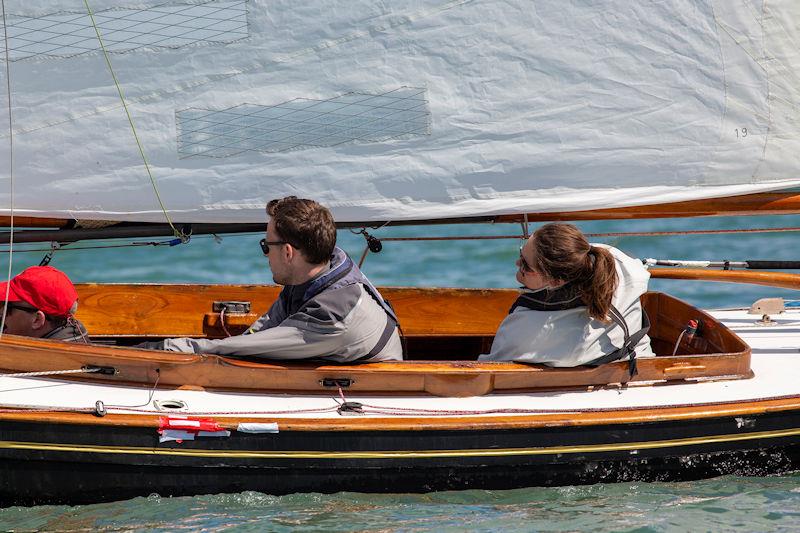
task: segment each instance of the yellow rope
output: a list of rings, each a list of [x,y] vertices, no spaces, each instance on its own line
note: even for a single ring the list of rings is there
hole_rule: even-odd
[[[172,221],[161,198],[157,185],[152,173],[142,145],[138,136],[135,126],[124,97],[122,88],[117,78],[110,61],[109,55],[105,47],[98,27],[96,23],[91,9],[88,0],[83,0],[97,37],[107,65],[119,95],[122,105],[124,109],[139,151],[157,199],[168,223],[172,229],[176,237],[186,240],[186,236],[174,226]]]

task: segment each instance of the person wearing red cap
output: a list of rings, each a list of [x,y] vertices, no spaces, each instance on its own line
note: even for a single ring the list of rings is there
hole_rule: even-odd
[[[0,283],[0,301],[5,300],[5,316],[3,333],[39,338],[44,338],[71,341],[89,342],[86,329],[74,316],[77,309],[77,292],[68,277],[62,272],[50,266],[34,266],[28,268],[7,282]]]

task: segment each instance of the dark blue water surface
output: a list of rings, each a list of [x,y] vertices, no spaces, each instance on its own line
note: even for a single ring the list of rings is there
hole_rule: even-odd
[[[300,494],[278,497],[254,493],[177,498],[149,497],[114,503],[72,507],[68,506],[0,509],[0,530],[27,531],[414,531],[576,531],[581,530],[642,531],[800,531],[800,474],[755,478],[730,476],[687,483],[644,483],[490,491],[447,492],[422,495]],[[262,235],[223,236],[222,242],[197,235],[189,244],[172,247],[146,247],[76,250],[84,246],[115,246],[126,242],[74,243],[57,252],[52,263],[78,282],[271,283],[271,274],[257,244]],[[514,287],[518,239],[430,242],[385,242],[382,253],[368,256],[363,269],[377,285],[401,286]],[[638,257],[725,260],[769,259],[800,260],[800,234],[780,233],[696,236],[596,238]],[[586,232],[660,231],[800,226],[800,216],[597,222],[577,224]],[[792,290],[714,283],[653,280],[651,289],[670,293],[698,305],[709,308],[746,305],[763,296],[799,297]],[[380,237],[483,235],[513,235],[522,232],[517,224],[385,228],[374,232]],[[26,245],[14,253],[13,272],[39,262],[45,251],[21,253],[22,248],[42,249],[42,245]],[[339,236],[340,243],[356,260],[363,250],[364,238],[343,230]]]

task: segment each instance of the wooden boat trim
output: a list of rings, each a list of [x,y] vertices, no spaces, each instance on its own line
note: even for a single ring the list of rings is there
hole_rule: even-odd
[[[500,430],[626,424],[690,420],[738,416],[752,416],[770,413],[800,411],[800,394],[788,397],[729,402],[702,405],[587,410],[529,415],[426,417],[378,417],[374,416],[327,418],[262,417],[243,416],[237,417],[202,415],[207,418],[211,417],[222,427],[235,431],[240,422],[277,422],[281,431],[355,431]],[[160,418],[171,414],[108,414],[101,419],[89,413],[28,411],[21,409],[0,411],[0,421],[8,421],[38,423],[127,427],[158,427]]]
[[[90,345],[18,337],[7,335],[0,340],[0,368],[7,372],[60,371],[90,366],[115,368],[116,375],[86,374],[63,379],[152,387],[157,381],[160,387],[188,387],[228,390],[287,392],[306,394],[330,394],[332,388],[323,380],[345,380],[343,387],[347,392],[389,394],[426,394],[457,397],[484,395],[493,392],[515,392],[559,388],[581,388],[626,382],[645,383],[716,379],[738,379],[751,377],[749,347],[730,330],[707,314],[663,293],[649,293],[642,299],[651,316],[653,344],[669,345],[662,352],[671,353],[671,343],[659,339],[675,339],[689,319],[700,319],[704,325],[701,351],[694,354],[639,359],[639,374],[630,379],[628,362],[621,361],[596,367],[554,368],[535,365],[465,360],[445,361],[410,361],[349,365],[285,362],[259,362],[214,356],[143,350],[133,348]],[[486,334],[485,321],[501,320],[516,291],[478,291],[387,289],[402,323],[408,318],[405,328],[410,342],[420,338],[416,333],[449,335],[456,332],[482,340]],[[112,297],[114,307],[121,305],[126,311],[125,317],[140,316],[139,322],[162,322],[166,315],[199,327],[197,305],[201,309],[218,296],[219,287],[191,289],[183,286],[126,286],[111,288],[109,293],[127,295],[126,304]],[[465,299],[487,310],[483,321],[448,321],[452,306],[440,304]],[[152,316],[148,318],[135,303],[156,290],[164,306],[144,306]],[[90,300],[89,317],[106,313],[102,303],[104,291],[99,289],[99,297]],[[275,288],[238,288],[239,293],[262,299]]]
[[[789,289],[800,289],[800,275],[791,273],[758,271],[744,270],[746,271],[678,268],[654,268],[649,270],[652,278],[693,280],[752,284]]]
[[[230,333],[241,332],[268,309],[277,298],[280,286],[248,285],[127,284],[77,284],[80,304],[78,316],[93,336],[171,337],[176,336],[209,337],[225,337],[218,312],[212,312],[212,302],[217,301],[247,301],[251,303],[251,312],[243,315],[226,314],[226,322]],[[400,313],[404,332],[408,335],[453,335],[492,336],[518,294],[516,290],[496,289],[398,288],[382,287],[381,291]],[[462,309],[475,310],[480,309],[481,313],[463,313]]]
[[[551,212],[534,212],[523,214],[436,219],[397,221],[354,221],[338,224],[341,228],[367,226],[383,223],[394,226],[405,225],[440,224],[486,222],[499,223],[510,223],[550,221],[601,220],[664,218],[676,218],[718,216],[742,216],[794,214],[800,213],[800,194],[792,191],[781,191],[688,201],[594,210]],[[15,227],[72,229],[77,225],[74,219],[25,216],[14,216]],[[253,231],[252,223],[244,224],[229,224],[232,232],[237,231],[237,226],[243,227],[238,231]],[[0,227],[10,227],[11,218],[3,214],[0,218]],[[147,224],[153,228],[168,226],[161,224]],[[116,225],[119,221],[110,221],[99,221]],[[171,230],[165,234],[172,234]]]
[[[529,213],[525,215],[508,215],[495,217],[495,222],[521,222],[527,219],[529,222],[552,221],[601,220],[698,217],[717,216],[740,216],[794,214],[800,213],[800,193],[789,191],[784,192],[759,193],[719,198],[605,209],[546,213]]]
[[[179,354],[173,360],[166,354],[133,349],[70,345],[60,342],[56,353],[51,342],[5,336],[0,343],[0,367],[5,372],[33,372],[75,369],[87,366],[114,367],[118,373],[113,376],[90,374],[66,377],[62,379],[152,387],[157,380],[160,387],[188,386],[220,391],[299,392],[306,394],[328,394],[338,389],[322,386],[323,379],[349,380],[353,383],[344,390],[356,393],[426,393],[434,395],[459,397],[483,395],[492,392],[516,392],[557,388],[582,388],[630,381],[627,362],[613,363],[594,368],[583,367],[562,369],[514,363],[478,363],[470,361],[440,362],[390,362],[348,366],[280,363],[257,363],[227,359],[216,356]],[[752,376],[750,369],[750,351],[709,356],[695,355],[639,359],[639,374],[631,381],[644,383],[687,380],[748,378]]]
[[[64,228],[74,226],[74,221],[70,219],[26,216],[15,215],[13,219],[15,228]],[[3,214],[0,218],[0,227],[10,227],[11,223],[11,217]]]

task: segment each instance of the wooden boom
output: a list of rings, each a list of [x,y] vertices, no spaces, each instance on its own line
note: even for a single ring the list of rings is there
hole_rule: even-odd
[[[538,212],[523,214],[466,217],[455,219],[418,220],[396,221],[353,221],[337,224],[340,228],[355,227],[385,223],[392,226],[443,223],[503,222],[509,223],[549,221],[631,219],[763,215],[800,214],[800,195],[796,192],[770,192],[711,199],[638,206],[604,209],[544,213]],[[16,227],[48,228],[71,230],[80,226],[75,220],[70,219],[23,217],[14,218]],[[135,227],[139,232],[144,228],[150,228],[154,235],[168,235],[173,233],[166,224],[143,224]],[[228,232],[253,231],[252,223],[246,224],[229,224]],[[10,216],[0,216],[0,227],[8,227],[10,223]],[[194,228],[194,234],[202,233],[202,228]],[[48,236],[47,240],[59,240],[57,236]],[[217,224],[213,232],[223,232]],[[81,238],[70,237],[75,241]]]
[[[527,220],[531,222],[542,221],[598,220],[699,217],[720,216],[774,215],[800,213],[800,195],[796,192],[770,192],[720,198],[637,206],[580,211],[545,213],[528,213]],[[509,215],[496,217],[495,222],[519,222],[524,220],[526,215]]]
[[[800,289],[800,274],[787,273],[781,272],[718,270],[673,268],[656,268],[650,270],[651,278],[709,281],[752,284],[791,289]]]

